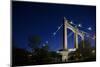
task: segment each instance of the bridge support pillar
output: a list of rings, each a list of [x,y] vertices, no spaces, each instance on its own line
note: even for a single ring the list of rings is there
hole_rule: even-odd
[[[75,48],[78,49],[78,37],[77,30],[74,34],[74,36]]]
[[[68,60],[68,54],[67,41],[67,24],[65,23],[69,23],[68,22],[64,16],[64,18],[63,31],[63,48],[60,52],[59,50],[61,57],[62,55],[62,62],[67,62]]]
[[[66,51],[67,47],[67,24],[65,24],[69,22],[65,19],[67,18],[64,18],[63,31],[63,49],[65,49]]]
[[[68,50],[63,50],[58,52],[60,53],[62,62],[68,62]]]

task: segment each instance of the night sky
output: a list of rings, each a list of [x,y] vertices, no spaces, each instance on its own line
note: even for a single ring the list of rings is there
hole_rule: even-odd
[[[22,48],[27,50],[31,50],[30,49],[28,46],[28,37],[32,35],[39,35],[41,38],[42,39],[41,44],[42,45],[47,41],[48,41],[48,45],[50,48],[50,50],[57,50],[62,49],[63,41],[63,28],[60,29],[54,37],[53,34],[57,29],[63,22],[63,18],[66,17],[67,19],[72,21],[73,23],[78,24],[82,24],[82,27],[85,27],[83,28],[78,28],[92,35],[93,35],[97,32],[95,32],[96,22],[96,7],[94,6],[85,6],[77,5],[55,4],[43,3],[25,2],[21,2],[15,1],[13,2],[12,3],[12,38],[13,36],[12,40],[13,40],[15,44],[13,44],[14,46],[18,48]],[[72,32],[72,37],[71,35],[68,39],[68,48],[74,48],[74,41],[73,39],[74,35]],[[91,41],[92,45],[95,45],[94,41],[92,39]],[[90,31],[86,28],[90,27],[93,29]],[[70,32],[72,31],[68,30],[68,34],[70,34]],[[79,39],[80,41],[80,38]]]

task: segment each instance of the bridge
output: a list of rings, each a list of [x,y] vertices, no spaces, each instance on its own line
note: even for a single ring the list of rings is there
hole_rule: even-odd
[[[60,49],[58,53],[62,56],[62,62],[65,62],[66,61],[67,63],[68,59],[68,53],[72,51],[74,51],[79,48],[78,45],[78,36],[80,36],[82,41],[82,46],[84,49],[84,37],[87,35],[91,35],[89,34],[88,33],[84,31],[79,29],[78,27],[81,27],[81,24],[77,25],[71,22],[72,21],[69,22],[64,16],[63,23],[64,24],[60,24],[62,25],[58,27],[58,29],[53,33],[54,37],[61,28],[62,26],[63,28],[63,47],[61,51]],[[70,29],[74,34],[74,40],[75,46],[74,44],[74,49],[68,49],[68,39],[67,41],[68,35],[65,34],[69,33],[67,31],[67,29]],[[94,37],[90,37],[91,39],[95,39],[95,35]],[[88,30],[91,30],[91,27],[89,27]],[[45,42],[48,43],[48,41]]]

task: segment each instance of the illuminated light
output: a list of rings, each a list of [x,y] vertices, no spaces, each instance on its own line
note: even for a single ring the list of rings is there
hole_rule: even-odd
[[[79,55],[82,56],[82,54]]]
[[[58,31],[62,26],[64,24],[60,24],[62,25],[58,27]]]
[[[53,35],[56,35],[56,32],[54,32]]]
[[[91,26],[90,28],[89,26],[88,30],[92,30]]]
[[[46,44],[48,44],[48,41],[46,41]]]
[[[95,50],[92,50],[92,53],[95,53]]]
[[[45,44],[42,45],[45,46]]]
[[[77,26],[82,27],[82,25],[80,24]]]
[[[73,49],[68,49],[68,52],[76,51],[76,48],[71,48]]]
[[[71,24],[73,24],[72,20],[70,23]]]
[[[59,51],[56,51],[56,53],[59,53]]]
[[[61,28],[59,25],[58,30]]]
[[[32,54],[28,55],[30,57],[33,55],[30,55]]]

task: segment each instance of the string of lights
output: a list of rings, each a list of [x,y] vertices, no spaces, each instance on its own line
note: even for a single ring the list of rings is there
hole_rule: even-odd
[[[60,29],[61,29],[63,25],[62,23],[59,27],[58,25],[58,29],[54,32],[52,36],[55,36]],[[46,42],[42,45],[45,46],[47,43],[48,45],[49,40],[51,40],[51,38],[49,38],[48,41],[44,41]],[[68,39],[73,33],[72,31],[70,34],[69,32]]]
[[[75,27],[82,28],[87,30],[92,31],[92,28],[90,27],[87,28],[82,26],[82,24],[78,24],[78,25],[74,23],[71,21],[72,22],[68,22],[71,24],[75,26]],[[81,31],[85,33],[86,35],[86,37],[88,37],[92,39],[95,39],[96,38],[95,35],[90,34],[84,31],[80,30]]]
[[[70,24],[76,26],[74,27],[83,28],[90,31],[93,29],[90,27],[86,28],[81,25],[83,24],[76,24],[71,21],[70,23],[69,21]],[[59,25],[61,26],[58,26],[57,30],[50,36],[52,37],[56,36],[57,32],[62,28],[63,24]],[[95,39],[95,34],[93,37],[89,35],[92,35],[84,31],[80,30],[80,31],[85,33],[87,37],[92,38],[90,39]],[[48,44],[50,39],[52,38],[50,38],[46,41],[45,42],[43,45],[44,47],[46,43],[47,44]],[[74,33],[71,32],[68,36],[68,38]]]
[[[52,36],[53,38],[62,27],[63,25],[62,23],[60,26],[58,26],[57,30],[50,36],[51,38],[49,38],[46,42],[45,40],[45,44],[44,42],[43,45],[44,47],[47,43],[48,45],[49,40],[51,40]]]
[[[81,25],[83,24],[76,24],[71,21],[72,22],[68,22],[71,24],[75,26],[76,27],[85,28],[83,29],[90,30],[91,32],[92,28],[90,27],[86,28]]]
[[[59,30],[60,30],[63,25],[62,23],[59,27],[58,25],[58,28],[53,34],[54,37]]]
[[[93,39],[95,39],[95,35],[90,34],[84,31],[81,30],[79,31],[84,33],[86,37]]]

